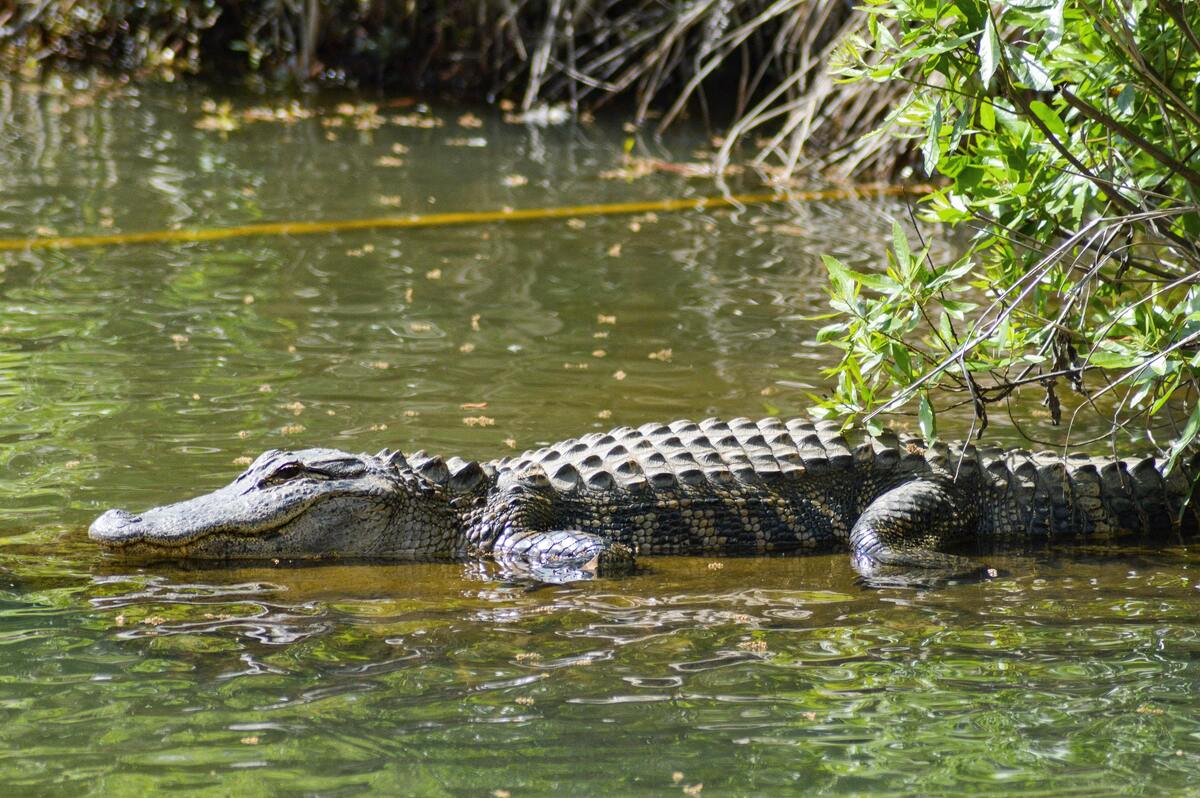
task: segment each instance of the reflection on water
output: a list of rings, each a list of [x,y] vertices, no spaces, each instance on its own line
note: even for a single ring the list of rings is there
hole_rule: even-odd
[[[228,569],[132,566],[99,554],[81,531],[106,506],[146,507],[222,484],[262,448],[325,444],[373,452],[385,445],[491,457],[598,428],[681,417],[752,415],[803,408],[831,354],[814,343],[824,293],[820,252],[868,267],[903,208],[885,201],[619,218],[0,255],[0,779],[19,793],[45,793],[70,782],[107,795],[170,789],[246,794],[699,794],[890,794],[986,792],[1022,795],[1186,792],[1199,774],[1197,564],[1194,552],[1065,551],[999,559],[1005,579],[932,591],[863,591],[843,555],[796,558],[650,558],[634,577],[532,591],[499,582],[483,564]],[[311,118],[261,123],[263,98],[233,98],[236,130],[201,129],[199,101],[182,91],[40,91],[0,82],[0,238],[645,199],[706,193],[712,186],[667,174],[615,181],[600,176],[620,162],[624,133],[602,125],[529,131],[447,108],[424,112],[351,98],[316,98]],[[646,145],[681,160],[706,143],[699,136]]]

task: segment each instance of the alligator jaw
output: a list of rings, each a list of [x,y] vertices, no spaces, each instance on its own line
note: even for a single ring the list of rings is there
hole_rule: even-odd
[[[165,555],[185,556],[196,550],[197,544],[220,535],[242,538],[263,538],[284,527],[295,518],[309,508],[311,501],[293,502],[286,512],[263,517],[242,496],[228,495],[227,489],[195,499],[152,509],[140,514],[133,514],[121,509],[109,510],[96,519],[89,528],[89,537],[106,548],[125,553],[143,552]]]

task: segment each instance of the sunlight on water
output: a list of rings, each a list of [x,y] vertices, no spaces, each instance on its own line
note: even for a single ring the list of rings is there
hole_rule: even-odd
[[[672,418],[800,413],[834,353],[814,341],[824,303],[823,251],[863,268],[876,262],[902,202],[861,201],[522,224],[0,254],[0,779],[14,795],[86,790],[110,796],[171,789],[210,794],[626,795],[935,794],[1074,795],[1189,794],[1200,777],[1198,561],[1193,551],[1058,551],[996,558],[1002,579],[923,592],[861,589],[844,554],[801,558],[647,558],[636,576],[530,591],[501,582],[481,563],[211,569],[129,565],[97,552],[82,531],[103,508],[169,502],[224,483],[262,449],[320,445],[371,451],[387,446],[490,458],[591,430]],[[53,92],[0,83],[0,237],[43,236],[699,196],[714,186],[670,172],[620,170],[625,133],[603,125],[538,130],[505,125],[491,112],[339,97],[312,99],[311,114],[266,118],[264,97],[232,97],[228,132],[184,90]],[[701,134],[641,144],[660,159],[702,159]],[[1051,437],[1044,416],[1034,416],[1029,429]]]

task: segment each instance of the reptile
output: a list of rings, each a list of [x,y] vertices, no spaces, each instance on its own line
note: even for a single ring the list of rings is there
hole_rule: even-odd
[[[1112,542],[1132,536],[1181,537],[1197,531],[1197,515],[1191,510],[1200,456],[1167,472],[1162,461],[1038,453],[962,444],[933,443],[887,431],[878,435],[840,431],[836,423],[773,419],[711,419],[616,428],[488,462],[384,450],[373,456],[323,448],[265,452],[229,484],[209,494],[135,514],[113,508],[89,527],[92,540],[126,555],[191,559],[493,559],[504,569],[546,581],[566,581],[630,569],[639,554],[801,553],[848,549],[858,572],[867,580],[911,582],[995,574],[960,551],[973,546],[1019,546],[1061,540]]]

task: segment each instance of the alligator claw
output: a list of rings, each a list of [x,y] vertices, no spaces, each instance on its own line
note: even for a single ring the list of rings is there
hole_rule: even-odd
[[[856,557],[853,565],[858,572],[857,584],[870,589],[893,588],[932,589],[949,585],[986,581],[1006,575],[996,568],[976,564],[965,558],[954,558],[969,565],[964,567],[934,568],[884,564],[866,561]]]

